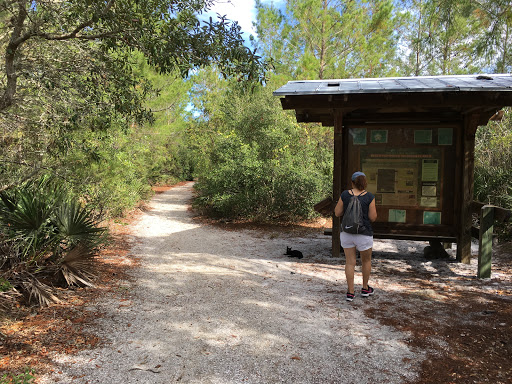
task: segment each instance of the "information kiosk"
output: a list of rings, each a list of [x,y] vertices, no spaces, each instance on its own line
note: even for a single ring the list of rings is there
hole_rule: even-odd
[[[377,222],[373,225],[376,237],[385,238],[447,241],[457,243],[457,260],[469,263],[471,255],[471,234],[472,218],[470,208],[473,197],[474,165],[474,143],[476,130],[479,125],[484,125],[504,107],[512,105],[512,75],[478,75],[301,81],[292,81],[275,91],[273,95],[280,96],[283,109],[295,109],[297,122],[317,122],[334,127],[334,152],[333,197],[327,204],[330,212],[343,189],[350,188],[350,174],[360,169],[367,175],[369,191],[375,194],[378,216]],[[339,236],[340,228],[339,218],[333,217],[332,240],[334,257],[340,254]]]

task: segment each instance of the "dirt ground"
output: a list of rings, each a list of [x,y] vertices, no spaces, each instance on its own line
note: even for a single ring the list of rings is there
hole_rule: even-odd
[[[375,381],[413,383],[510,383],[512,370],[512,244],[495,245],[493,252],[492,279],[476,279],[476,257],[469,266],[454,261],[455,249],[449,250],[450,259],[425,260],[422,250],[428,243],[380,240],[375,242],[371,285],[376,288],[376,295],[366,300],[358,297],[352,304],[344,302],[343,256],[333,259],[330,255],[330,238],[323,235],[322,227],[331,225],[323,220],[291,226],[258,226],[240,223],[214,223],[195,216],[193,220],[194,226],[210,228],[219,239],[225,232],[229,247],[236,247],[235,240],[251,238],[251,243],[242,244],[250,255],[249,260],[260,266],[268,264],[280,274],[268,268],[257,284],[283,291],[283,295],[293,295],[316,300],[293,313],[309,318],[307,323],[291,318],[283,325],[310,324],[324,316],[330,332],[350,338],[363,352],[377,354],[373,366]],[[98,327],[98,318],[104,328],[110,318],[118,324],[125,320],[127,328],[136,328],[136,319],[125,319],[136,306],[132,288],[137,284],[137,272],[145,263],[140,252],[133,252],[143,241],[134,231],[144,217],[155,208],[149,205],[110,225],[114,240],[99,256],[99,278],[95,288],[61,292],[63,303],[40,309],[18,307],[2,323],[0,329],[0,374],[21,372],[28,366],[36,376],[36,383],[62,382],[93,383],[93,374],[77,356],[93,359],[92,351],[116,347],[117,340],[109,340]],[[307,364],[314,360],[307,348],[292,350],[293,344],[280,346],[280,363],[288,369],[289,364],[302,363],[306,372],[311,369]],[[346,332],[342,326],[348,322],[355,315],[366,326],[357,330],[359,337],[354,339],[354,330]],[[204,379],[194,381],[183,365],[183,372],[166,382],[215,382]],[[292,259],[283,255],[286,245],[302,251],[304,259]],[[355,346],[346,346],[341,342],[333,345],[341,355],[348,351],[357,357]],[[244,337],[234,332],[227,334],[230,348],[244,345],[236,342]],[[353,379],[333,376],[326,383],[349,383]],[[219,343],[219,337],[209,340],[198,330],[195,337]],[[128,369],[131,373],[146,370],[139,364]],[[290,339],[303,337],[303,331],[289,334]],[[287,373],[293,376],[300,366],[294,365]],[[247,378],[247,382],[262,382],[254,375]],[[201,348],[198,353],[210,359],[209,352]],[[152,378],[124,382],[156,382]],[[165,368],[159,364],[150,367],[155,372]],[[410,369],[412,373],[400,375],[399,369]],[[104,369],[96,361],[91,368]],[[335,374],[336,366],[325,366]],[[313,339],[304,339],[304,345],[311,344]],[[302,382],[319,382],[303,377]],[[105,308],[105,297],[109,305],[116,308]],[[168,193],[169,187],[156,192]],[[122,355],[124,351],[120,348],[114,352]],[[254,336],[244,335],[247,340]]]

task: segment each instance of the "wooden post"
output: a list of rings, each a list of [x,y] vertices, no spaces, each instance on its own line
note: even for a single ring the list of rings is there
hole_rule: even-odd
[[[492,245],[492,241],[494,218],[494,206],[486,205],[481,208],[480,217],[479,242],[478,267],[478,278],[490,278],[491,276]]]
[[[334,158],[333,181],[333,200],[336,204],[342,192],[342,182],[341,178],[342,172],[342,147],[343,143],[342,136],[342,128],[343,120],[341,111],[336,110],[334,113]],[[333,212],[332,227],[332,257],[339,257],[341,252],[340,237],[340,218],[335,216]]]
[[[474,169],[474,155],[475,135],[480,119],[480,114],[476,113],[466,116],[460,145],[462,146],[461,158],[457,160],[462,163],[460,167],[462,173],[459,180],[460,184],[460,210],[456,210],[460,212],[457,235],[457,252],[456,257],[459,262],[469,264],[471,259],[471,238],[472,216],[470,207],[473,199]]]

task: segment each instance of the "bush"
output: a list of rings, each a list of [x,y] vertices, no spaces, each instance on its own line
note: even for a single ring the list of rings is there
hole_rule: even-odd
[[[486,127],[479,127],[476,137],[475,158],[475,169],[474,196],[476,200],[508,209],[512,209],[512,109],[506,109],[503,120],[499,122],[490,122]],[[501,240],[512,240],[512,223],[505,223],[496,225],[496,231],[499,235]]]
[[[39,181],[26,184],[17,189],[0,193],[1,206],[0,213],[0,221],[3,225],[3,235],[7,242],[11,243],[20,261],[31,263],[49,255],[58,256],[65,250],[75,247],[79,244],[91,249],[99,245],[102,241],[103,228],[98,228],[89,210],[83,207],[74,199],[66,195],[57,183],[48,178],[44,177]]]
[[[286,221],[312,218],[315,214],[312,206],[331,192],[332,152],[329,146],[319,144],[332,142],[323,138],[330,135],[330,131],[317,125],[306,126],[298,125],[295,121],[295,117],[282,110],[277,99],[270,93],[270,87],[260,88],[252,95],[232,90],[227,92],[221,108],[214,108],[222,112],[209,120],[210,127],[215,133],[209,137],[209,146],[206,152],[207,160],[199,175],[197,205],[215,217],[232,219],[239,218],[261,221]]]
[[[11,286],[24,293],[28,302],[34,299],[43,305],[58,301],[51,285],[63,283],[70,285],[92,285],[94,250],[103,243],[105,230],[97,225],[90,210],[80,204],[77,200],[63,192],[59,184],[48,178],[44,178],[37,182],[28,183],[18,188],[0,193],[0,237],[3,242],[2,253],[4,273],[2,286]]]
[[[28,384],[32,383],[35,378],[29,369],[27,369],[24,373],[16,375],[14,375],[4,374],[0,380],[0,384]]]
[[[6,292],[12,289],[13,287],[9,281],[2,277],[0,277],[0,292]]]

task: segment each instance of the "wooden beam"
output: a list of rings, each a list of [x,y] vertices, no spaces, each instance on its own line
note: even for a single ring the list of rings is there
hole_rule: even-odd
[[[418,234],[424,234],[434,236],[452,237],[456,237],[456,230],[450,225],[442,225],[444,224],[436,225],[416,224],[398,223],[380,222],[376,222],[372,224],[374,232],[385,233],[403,233],[415,235]]]
[[[471,108],[495,108],[495,112],[505,106],[512,105],[512,92],[455,92],[443,92],[442,97],[439,97],[439,92],[406,92],[394,93],[390,99],[388,93],[356,94],[339,94],[289,95],[281,98],[281,102],[283,109],[329,109],[352,108],[368,108],[369,105],[373,108],[383,108],[400,106],[406,108],[415,108],[419,106],[423,108],[447,108],[454,107],[461,112]]]
[[[380,124],[384,123],[389,124],[433,124],[457,122],[461,120],[461,116],[468,111],[457,111],[449,109],[442,111],[437,110],[437,108],[432,108],[430,112],[421,112],[393,113],[384,111],[377,109],[369,110],[358,109],[351,113],[344,113],[344,121],[346,125],[357,124]],[[330,109],[310,108],[296,108],[296,122],[309,123],[321,122],[323,126],[334,126],[334,118],[330,113]],[[480,116],[477,126],[486,125],[494,114],[494,109],[490,109],[474,108],[475,110],[479,110]]]
[[[494,220],[500,222],[507,222],[511,220],[512,218],[512,212],[511,210],[495,206],[493,206],[494,208]],[[480,211],[483,207],[487,205],[481,202],[476,201],[472,201],[471,204],[471,209],[472,213],[480,213]]]
[[[357,109],[351,113],[345,114],[344,119],[345,124],[349,125],[360,122],[362,123],[379,124],[385,123],[386,124],[432,124],[449,122],[450,123],[461,122],[462,118],[460,112],[453,110],[441,110],[431,109],[426,112],[412,111],[403,111],[397,112],[380,109]]]
[[[333,111],[334,117],[334,157],[333,180],[333,201],[337,203],[342,191],[342,169],[343,141],[342,137],[343,129],[343,113],[339,110]],[[332,257],[339,257],[341,249],[340,240],[340,218],[335,216],[332,212],[332,234],[333,232],[332,241]]]
[[[441,236],[422,234],[408,234],[388,233],[374,232],[373,239],[392,239],[396,240],[419,241],[425,241],[436,240],[442,242],[455,242],[456,238],[452,236]],[[324,228],[324,235],[328,236],[332,236],[332,228]]]
[[[435,108],[427,108],[427,112],[416,112],[412,111],[404,112],[393,112],[386,109],[377,108],[373,109],[362,108],[360,109],[346,109],[343,120],[345,125],[360,124],[430,124],[461,122],[464,114],[472,114],[465,110],[459,110],[447,108],[443,109]],[[330,108],[313,108],[296,108],[296,115],[297,122],[310,123],[319,122],[326,126],[334,126],[334,119]],[[475,107],[470,110],[480,114],[480,118],[478,122],[477,127],[481,125],[486,125],[492,117],[495,112],[494,108],[487,108]]]
[[[332,197],[328,197],[314,205],[314,210],[324,216],[330,217],[331,216],[335,206],[335,201],[334,203]]]
[[[398,113],[379,110],[357,109],[359,110],[350,110],[343,113],[343,120],[345,125],[360,124],[392,124],[396,125],[417,124],[432,124],[461,122],[462,118],[460,112],[451,110],[439,111],[432,110],[428,112],[408,112]],[[318,109],[296,109],[296,116],[297,122],[308,123],[319,122],[326,126],[334,126],[334,119],[331,110],[327,109],[322,110]]]
[[[504,111],[503,110],[499,110],[488,120],[493,121],[502,121],[504,115]]]
[[[461,190],[459,195],[461,199],[459,203],[459,218],[457,240],[457,260],[462,263],[469,264],[471,259],[471,230],[472,224],[471,203],[473,199],[474,169],[474,155],[475,133],[482,115],[478,113],[475,113],[465,116],[464,127],[460,144],[462,148],[461,155],[457,160],[460,165],[461,173],[459,181]]]

